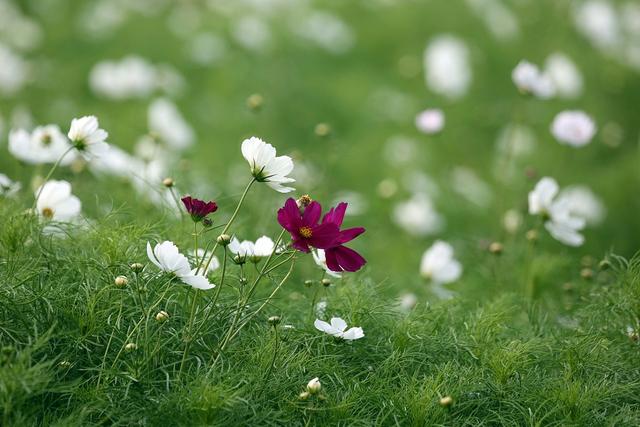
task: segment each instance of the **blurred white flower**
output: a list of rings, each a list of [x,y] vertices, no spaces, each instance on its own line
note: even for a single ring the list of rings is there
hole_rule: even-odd
[[[415,160],[418,152],[417,144],[416,140],[400,135],[396,135],[389,138],[384,147],[384,159],[392,165],[401,165],[409,163],[414,160]]]
[[[424,236],[433,234],[441,230],[444,224],[444,220],[440,214],[436,211],[431,200],[426,194],[416,193],[410,199],[395,205],[392,214],[392,218],[395,223],[409,234],[413,236]]]
[[[99,156],[107,151],[109,147],[105,141],[108,136],[107,132],[99,127],[98,119],[94,116],[86,116],[79,118],[74,118],[71,123],[69,132],[67,136],[77,149],[81,155],[88,160],[93,156]]]
[[[338,338],[341,338],[345,340],[356,340],[365,336],[361,327],[352,327],[347,330],[347,323],[342,318],[334,317],[328,323],[319,319],[315,319],[314,325],[318,330]]]
[[[342,273],[332,271],[328,267],[326,261],[325,253],[323,249],[318,249],[311,252],[315,263],[321,268],[325,271],[325,273],[332,277],[337,278],[342,278]]]
[[[559,186],[553,178],[543,177],[536,185],[533,191],[529,192],[529,213],[533,215],[538,215],[542,217],[544,221],[544,225],[548,232],[557,240],[569,246],[581,246],[584,242],[584,237],[579,231],[583,229],[585,225],[585,219],[574,216],[570,209],[569,199],[564,199],[556,198],[559,191]]]
[[[300,20],[297,16],[294,20],[294,31],[298,36],[313,42],[327,51],[336,54],[346,53],[354,44],[355,37],[349,26],[338,17],[330,13],[322,11],[312,11]]]
[[[51,180],[45,183],[34,192],[37,198],[36,209],[37,214],[43,219],[48,220],[62,222],[68,222],[74,219],[80,214],[81,208],[81,202],[77,197],[71,194],[71,184],[66,181]]]
[[[194,140],[194,132],[190,125],[185,121],[175,105],[169,99],[161,98],[153,101],[149,107],[148,114],[149,129],[158,135],[162,141],[166,142],[169,147],[175,150],[182,150],[187,148],[193,144]]]
[[[24,59],[7,47],[0,43],[0,73],[0,94],[7,95],[13,95],[23,88],[27,81],[29,73],[29,68],[28,64]]]
[[[155,67],[143,58],[136,56],[128,56],[119,61],[103,61],[98,63],[92,68],[89,78],[89,84],[93,92],[99,95],[109,98],[117,100],[132,98],[143,98],[151,95],[157,86],[157,76]]]
[[[22,129],[11,131],[9,137],[9,149],[10,153],[20,160],[29,164],[35,164],[54,163],[60,159],[71,147],[67,139],[56,125],[48,125],[35,128],[31,134]],[[70,152],[60,162],[61,165],[68,165],[73,161],[74,157]]]
[[[596,124],[587,114],[582,111],[568,111],[559,112],[555,117],[551,125],[551,134],[561,143],[576,147],[580,147],[589,143],[592,139],[596,132]]]
[[[426,134],[434,134],[440,132],[444,128],[445,122],[445,117],[443,112],[439,109],[427,109],[418,114],[415,119],[415,124],[418,130]]]
[[[192,270],[186,257],[180,253],[176,245],[168,240],[158,244],[152,249],[151,244],[147,241],[147,253],[149,260],[161,270],[165,272],[173,274],[177,277],[184,283],[191,286],[196,289],[206,290],[214,288],[216,285],[211,284],[202,272],[196,275],[196,270]]]
[[[93,157],[90,161],[89,166],[94,173],[101,174],[111,175],[123,178],[132,179],[133,175],[144,169],[144,162],[128,153],[116,146],[111,145],[108,150],[98,157]]]
[[[271,31],[265,21],[257,16],[244,16],[234,23],[232,27],[232,35],[239,44],[248,49],[255,51],[264,51],[268,49],[271,41]]]
[[[21,183],[12,181],[7,175],[0,173],[0,196],[5,197],[13,197],[19,192],[21,188]]]
[[[523,221],[522,214],[518,211],[514,209],[509,209],[511,210],[506,211],[503,217],[503,225],[506,231],[511,234],[515,234],[522,224]]]
[[[569,57],[561,53],[554,53],[547,58],[545,62],[545,74],[549,76],[554,85],[557,95],[564,98],[574,98],[581,95],[583,86],[583,79],[581,73]]]
[[[204,249],[199,248],[196,252],[190,251],[191,258],[195,260],[196,258],[200,261],[199,270],[203,270],[207,263],[209,259],[207,254]],[[210,274],[216,270],[220,267],[220,263],[218,258],[214,255],[211,259],[206,274]]]
[[[466,44],[460,39],[451,35],[440,35],[433,39],[429,44],[424,53],[424,59],[425,75],[427,86],[433,91],[448,98],[455,99],[462,97],[466,94],[471,83],[472,77],[472,72],[469,62],[469,53]]]
[[[493,198],[493,193],[490,186],[485,182],[479,178],[475,172],[467,167],[457,166],[452,170],[451,177],[451,182],[453,190],[470,202],[481,207],[487,207],[491,202]]]
[[[454,257],[453,247],[449,243],[438,240],[423,254],[420,266],[420,274],[425,278],[429,280],[434,284],[446,284],[458,280],[462,273],[462,266]]]
[[[593,45],[601,49],[611,49],[617,47],[621,40],[620,27],[614,6],[609,1],[599,0],[589,0],[587,1],[578,3],[574,13],[574,21],[579,31],[588,38]]]
[[[555,95],[555,87],[550,77],[539,69],[536,65],[522,59],[517,65],[512,72],[512,79],[517,88],[523,93],[530,94],[542,99],[548,99]]]
[[[295,188],[282,186],[295,181],[294,179],[287,177],[293,170],[293,160],[288,156],[276,156],[276,149],[271,145],[256,137],[252,137],[249,139],[245,139],[242,144],[241,150],[244,157],[250,165],[252,175],[260,182],[264,182],[273,189],[281,193],[293,192]]]
[[[202,65],[211,65],[217,63],[225,56],[227,49],[224,39],[211,33],[201,33],[194,36],[188,43],[188,49],[191,59],[196,63]]]
[[[567,205],[571,215],[585,219],[588,225],[599,225],[603,220],[606,214],[606,210],[603,203],[600,198],[593,193],[589,187],[578,185],[576,186],[570,186],[563,189],[558,196],[558,200]]]
[[[275,245],[272,239],[266,236],[262,236],[254,242],[246,240],[241,242],[234,236],[228,246],[228,248],[232,253],[241,257],[245,257],[252,258],[255,262],[260,258],[271,256],[275,249]]]
[[[488,30],[492,32],[495,37],[501,40],[510,40],[516,37],[519,33],[519,25],[516,17],[513,12],[509,9],[499,0],[467,0],[467,3],[471,8],[483,21]]]
[[[262,236],[255,241],[254,247],[254,251],[253,256],[258,257],[268,257],[273,253],[275,249],[275,245],[272,239],[267,236]]]
[[[400,297],[400,308],[405,311],[409,311],[415,307],[417,303],[418,299],[416,295],[413,293],[409,292],[404,294]]]

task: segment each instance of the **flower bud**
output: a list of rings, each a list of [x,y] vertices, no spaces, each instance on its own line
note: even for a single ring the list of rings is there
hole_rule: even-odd
[[[281,320],[280,316],[272,316],[268,318],[268,323],[273,326],[275,326],[279,324]]]
[[[331,281],[329,279],[325,278],[321,280],[321,282],[324,287],[329,287],[331,285]]]
[[[166,178],[164,178],[162,182],[162,185],[168,188],[170,188],[174,186],[174,181],[172,178],[168,177]]]
[[[125,346],[125,351],[130,352],[136,350],[138,347],[136,343],[127,343]]]
[[[331,131],[331,127],[326,123],[319,123],[315,126],[314,133],[319,137],[326,137],[330,135]]]
[[[243,277],[242,276],[239,280],[240,285],[245,286],[249,283],[248,282],[247,278]]]
[[[611,263],[606,259],[600,262],[598,266],[601,271],[607,270],[611,267]]]
[[[313,200],[308,194],[305,194],[295,201],[299,209],[304,210],[304,208],[305,208],[310,205]]]
[[[141,272],[144,268],[144,265],[140,263],[134,263],[130,265],[130,267],[133,271],[137,273]]]
[[[444,396],[439,400],[439,404],[442,406],[447,407],[452,405],[453,403],[453,398],[450,396]]]
[[[204,218],[202,221],[202,223],[205,228],[209,228],[213,226],[213,221],[209,218]]]
[[[167,321],[169,317],[169,315],[166,311],[162,310],[155,315],[155,320],[161,323]]]
[[[537,230],[532,230],[534,229],[527,231],[526,235],[526,239],[531,242],[533,243],[537,241],[538,239],[538,234]]]
[[[256,93],[251,95],[247,98],[246,104],[248,108],[252,111],[259,111],[262,107],[264,103],[264,99],[262,95]]]
[[[64,368],[70,368],[72,363],[67,360],[63,360],[58,363],[59,367]]]
[[[301,393],[300,392],[299,399],[301,400],[305,400],[309,398],[310,397],[310,393],[306,391],[305,391]]]
[[[244,255],[235,255],[233,258],[233,262],[239,265],[241,265],[245,263],[246,261],[246,256]]]
[[[217,243],[224,247],[226,247],[231,241],[231,236],[227,234],[222,234],[217,237]]]
[[[502,254],[504,248],[503,247],[502,243],[498,242],[494,242],[489,245],[489,252],[495,255],[499,255]]]
[[[310,287],[314,284],[313,280],[305,280],[304,282],[304,286],[309,288]]]
[[[125,276],[117,276],[114,281],[114,283],[116,287],[121,288],[125,287],[128,283],[128,278]]]
[[[593,278],[593,270],[590,268],[583,268],[580,273],[581,277],[586,280],[589,280]]]
[[[306,389],[310,394],[317,394],[321,389],[321,385],[320,381],[318,377],[316,377],[309,381],[309,382]]]

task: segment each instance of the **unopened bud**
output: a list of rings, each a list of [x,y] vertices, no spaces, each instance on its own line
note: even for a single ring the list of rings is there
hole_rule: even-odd
[[[125,350],[128,352],[130,352],[136,350],[138,347],[136,343],[127,343],[125,346]]]
[[[310,205],[313,200],[312,199],[308,194],[305,194],[300,197],[296,202],[297,205],[301,210],[305,208]]]
[[[235,255],[233,258],[233,262],[239,265],[241,265],[245,263],[246,261],[246,256],[244,255]]]
[[[137,273],[141,272],[144,268],[144,265],[140,263],[134,263],[130,265],[130,267],[133,271]]]
[[[246,286],[248,283],[248,282],[247,278],[243,277],[242,276],[239,280],[240,285],[242,286]]]
[[[125,287],[128,283],[128,278],[125,276],[117,276],[114,281],[114,283],[116,287],[121,288]]]
[[[202,221],[202,223],[205,228],[209,228],[213,226],[213,221],[209,218],[204,218]]]
[[[305,391],[301,393],[300,392],[299,399],[301,400],[305,400],[309,398],[310,397],[310,393],[306,391]]]
[[[326,137],[330,135],[331,133],[331,127],[326,123],[318,123],[315,127],[314,131],[317,136],[322,137]]]
[[[527,231],[526,235],[526,239],[532,243],[537,241],[538,239],[538,234],[537,230],[532,230],[534,229]]]
[[[583,268],[580,273],[581,277],[586,280],[589,280],[593,278],[593,270],[590,268]]]
[[[313,284],[314,283],[313,280],[305,280],[304,282],[304,286],[307,287],[311,287]]]
[[[325,278],[321,280],[321,282],[324,287],[329,287],[331,285],[331,281],[329,279]]]
[[[168,188],[170,188],[174,186],[174,181],[172,178],[168,177],[166,178],[164,178],[162,182],[162,185]]]
[[[162,310],[155,315],[155,320],[162,323],[163,322],[167,321],[169,317],[169,315],[166,311]]]
[[[275,326],[279,324],[281,320],[280,316],[272,316],[268,318],[268,323],[273,326]]]
[[[598,266],[600,270],[605,271],[603,270],[607,270],[611,267],[611,263],[606,259],[600,262]]]
[[[320,381],[318,377],[316,377],[309,381],[309,382],[306,389],[310,394],[317,394],[321,389],[321,385]]]
[[[264,99],[262,95],[258,94],[251,94],[247,99],[246,104],[249,109],[253,111],[259,111],[262,107],[264,103]]]
[[[227,234],[222,234],[217,237],[217,243],[221,245],[222,246],[226,246],[230,244],[231,240],[231,236]]]
[[[447,407],[452,405],[453,403],[453,398],[450,396],[444,396],[439,400],[439,404],[442,406]]]
[[[70,362],[67,360],[61,360],[58,365],[62,368],[67,368],[71,367],[71,362]]]
[[[501,242],[494,242],[489,245],[489,252],[493,254],[498,255],[502,254],[504,248]]]

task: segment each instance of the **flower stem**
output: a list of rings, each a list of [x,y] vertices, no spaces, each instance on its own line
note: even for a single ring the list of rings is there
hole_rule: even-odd
[[[245,189],[238,203],[234,212],[229,220],[220,234],[226,234],[232,224],[235,220],[246,197],[250,188],[256,180],[256,178],[252,178],[252,179],[248,184]],[[203,271],[208,271],[209,266],[212,260],[216,250],[218,246],[218,242],[217,241],[213,248],[205,266]]]
[[[177,378],[180,379],[184,366],[186,359],[187,359],[193,337],[191,333],[192,331],[196,308],[197,298],[200,291],[196,288],[194,293],[193,298],[188,326],[186,337],[186,341],[185,348],[181,362]]]
[[[76,147],[71,146],[62,154],[54,164],[44,179],[42,184],[39,189],[36,195],[34,202],[32,206],[33,211],[36,207],[38,201],[44,188],[44,184],[49,180],[55,171],[59,166],[68,153],[72,151]]]

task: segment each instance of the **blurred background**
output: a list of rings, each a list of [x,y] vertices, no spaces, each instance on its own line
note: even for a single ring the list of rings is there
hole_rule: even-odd
[[[93,113],[110,135],[107,141],[144,162],[137,184],[122,173],[122,157],[105,166],[74,164],[55,175],[73,182],[86,216],[97,220],[114,211],[125,220],[146,223],[167,215],[161,180],[173,176],[180,193],[219,201],[221,219],[230,214],[250,175],[239,150],[242,139],[256,135],[295,159],[296,196],[308,193],[327,208],[339,201],[349,201],[347,225],[367,227],[367,233],[352,244],[370,261],[361,276],[386,287],[390,296],[416,295],[418,299],[432,296],[419,271],[421,255],[439,238],[452,244],[465,272],[449,290],[479,297],[518,288],[531,246],[523,236],[539,221],[527,215],[527,194],[542,176],[553,176],[562,187],[579,186],[589,194],[581,199],[591,215],[583,247],[567,248],[542,231],[536,249],[541,264],[556,267],[543,282],[553,297],[609,251],[626,256],[634,255],[640,241],[638,152],[640,84],[640,3],[635,1],[503,0],[233,0],[170,1],[166,0],[0,0],[0,172],[22,183],[26,207],[35,177],[46,173],[47,168],[24,165],[8,153],[9,130],[56,123],[66,135],[71,118]],[[274,212],[286,199],[264,186],[257,186],[248,201],[249,215],[239,224],[246,240],[279,233]],[[596,121],[598,131],[590,145],[579,148],[559,144],[550,133],[550,123],[559,111],[582,109]],[[521,93],[512,81],[512,70],[523,58],[541,67],[557,84],[555,94],[544,99]],[[426,134],[416,126],[416,116],[425,109],[441,109],[446,121],[441,131]],[[301,278],[319,276],[311,258],[304,263]],[[500,258],[486,250],[494,240],[505,244]]]

